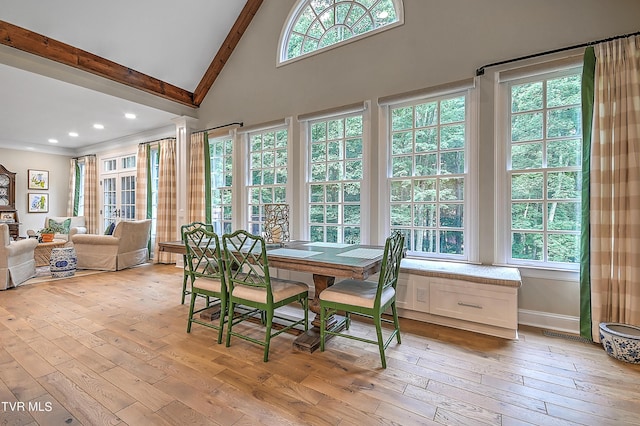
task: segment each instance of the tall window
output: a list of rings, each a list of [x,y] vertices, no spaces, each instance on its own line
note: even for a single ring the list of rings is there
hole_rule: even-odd
[[[78,189],[78,211],[77,216],[84,216],[84,204],[85,196],[84,198],[85,186],[85,181],[84,183],[85,175],[85,165],[84,161],[78,162],[79,174],[79,178],[77,183]]]
[[[333,46],[341,44],[390,28],[403,22],[403,11],[402,0],[300,0],[294,7],[281,37],[279,59],[280,63],[288,61]]]
[[[247,186],[249,215],[248,219],[250,232],[258,235],[262,233],[265,216],[263,204],[287,203],[288,164],[288,130],[284,128],[249,133],[249,182]]]
[[[515,80],[505,83],[508,95],[506,100],[508,130],[506,163],[508,187],[507,191],[510,216],[509,252],[506,261],[512,263],[567,268],[577,268],[580,259],[581,161],[582,136],[581,131],[581,81],[580,68]]]
[[[308,191],[309,197],[308,212],[310,236],[311,241],[319,241],[358,244],[361,240],[361,191],[363,176],[363,114],[357,114],[310,122],[309,176]]]
[[[466,154],[468,150],[467,94],[458,94],[445,97],[426,99],[406,103],[389,108],[391,164],[390,177],[390,224],[392,230],[399,230],[404,233],[408,249],[414,255],[421,256],[462,258],[468,255],[465,250],[465,234],[467,223],[465,216],[465,202],[467,198],[467,169],[465,164]]]
[[[233,158],[233,139],[229,137],[210,139],[209,144],[210,151],[211,179],[212,222],[215,232],[220,234],[227,233],[232,231],[232,184]]]
[[[151,181],[151,210],[152,228],[151,226],[152,243],[151,247],[155,247],[155,238],[157,226],[158,206],[159,171],[159,149],[158,145],[150,146],[150,176],[148,177]]]

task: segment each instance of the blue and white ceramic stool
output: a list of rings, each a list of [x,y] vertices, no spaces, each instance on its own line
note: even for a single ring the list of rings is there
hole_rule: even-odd
[[[75,275],[77,264],[77,257],[75,249],[72,247],[64,247],[62,248],[54,248],[51,253],[50,260],[50,270],[52,277],[57,278],[69,277]]]

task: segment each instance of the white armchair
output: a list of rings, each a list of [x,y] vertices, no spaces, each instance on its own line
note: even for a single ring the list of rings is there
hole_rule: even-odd
[[[36,275],[36,270],[34,256],[34,251],[38,243],[36,239],[29,239],[14,241],[10,237],[8,224],[0,224],[0,290],[5,290],[9,288],[17,286]]]

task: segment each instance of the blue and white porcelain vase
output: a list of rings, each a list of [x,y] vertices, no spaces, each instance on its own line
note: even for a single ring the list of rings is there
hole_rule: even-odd
[[[73,276],[75,273],[77,265],[77,257],[75,249],[72,247],[65,247],[61,248],[54,248],[51,253],[50,262],[50,271],[53,278],[61,278]]]

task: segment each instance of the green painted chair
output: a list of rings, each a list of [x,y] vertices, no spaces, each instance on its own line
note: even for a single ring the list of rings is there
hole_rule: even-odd
[[[191,294],[191,290],[187,290],[187,283],[189,279],[189,274],[186,253],[183,257],[183,282],[182,289],[181,304],[185,304],[185,297],[190,294]],[[207,224],[200,222],[191,222],[193,223],[182,225],[181,228],[181,233],[183,244],[185,240],[184,236],[185,232],[200,228],[203,228],[213,233],[213,227],[211,224]],[[193,285],[193,282],[190,283]]]
[[[264,347],[263,361],[267,363],[271,338],[298,326],[303,326],[305,331],[308,330],[308,285],[300,282],[275,278],[270,277],[265,241],[262,237],[250,234],[242,229],[230,234],[223,235],[223,243],[225,255],[226,275],[229,293],[228,306],[228,323],[226,339],[226,347],[230,346],[231,336],[235,336],[260,345]],[[234,331],[233,327],[242,322],[259,314],[266,329],[264,339],[260,340],[245,334]],[[301,303],[304,313],[304,318],[298,320],[280,316],[275,314],[275,309],[295,302]],[[273,332],[273,321],[276,317],[285,327]],[[250,311],[233,315],[236,305],[241,305]]]
[[[187,333],[191,331],[192,322],[218,330],[218,343],[222,343],[228,295],[220,241],[218,235],[204,227],[196,227],[192,230],[184,231],[183,236],[187,252],[186,257],[188,273],[192,284],[191,297],[188,320]],[[203,311],[214,307],[217,303],[220,308],[220,316],[218,322],[201,320],[198,315]],[[196,299],[199,295],[206,298],[205,306],[195,310]]]
[[[319,296],[320,301],[321,335],[321,351],[324,351],[327,335],[339,336],[377,345],[379,349],[382,367],[386,368],[385,350],[395,336],[400,345],[401,339],[396,304],[396,287],[399,273],[400,263],[404,253],[404,237],[399,231],[386,239],[384,253],[378,282],[347,279],[339,282],[321,292]],[[326,318],[337,311],[344,311],[346,316],[346,330],[350,329],[351,313],[372,319],[376,329],[377,341],[334,330],[326,330]],[[385,341],[382,334],[382,323],[393,323],[394,329]],[[389,308],[391,308],[393,320],[384,318],[383,313]]]

